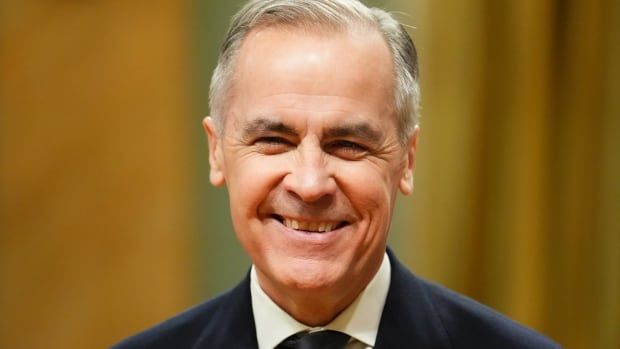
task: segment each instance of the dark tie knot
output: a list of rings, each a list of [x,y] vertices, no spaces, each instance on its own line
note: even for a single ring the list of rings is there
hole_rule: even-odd
[[[350,336],[344,333],[332,330],[321,330],[323,331],[307,332],[301,332],[293,335],[284,340],[277,348],[280,349],[344,349],[350,338]]]

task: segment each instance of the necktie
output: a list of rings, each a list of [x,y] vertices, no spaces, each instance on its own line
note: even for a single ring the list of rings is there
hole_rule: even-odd
[[[291,336],[284,340],[276,349],[344,349],[350,338],[350,336],[341,332],[330,330],[324,330],[308,333],[302,332]]]

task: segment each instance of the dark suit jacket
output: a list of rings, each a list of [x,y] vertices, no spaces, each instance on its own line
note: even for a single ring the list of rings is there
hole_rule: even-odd
[[[381,319],[375,348],[380,349],[408,348],[423,349],[491,348],[495,349],[560,348],[557,344],[539,334],[516,323],[496,312],[466,297],[414,276],[396,258],[388,249],[392,269],[390,287]],[[231,349],[258,348],[251,303],[249,273],[242,282],[229,291],[217,297],[115,345],[113,349],[153,348],[197,349],[202,348]]]

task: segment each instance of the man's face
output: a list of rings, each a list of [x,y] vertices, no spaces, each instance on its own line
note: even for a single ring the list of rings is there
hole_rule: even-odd
[[[232,219],[238,238],[256,266],[261,286],[273,297],[281,290],[337,295],[365,286],[377,271],[383,257],[392,213],[398,189],[407,195],[411,190],[416,131],[404,146],[399,140],[397,119],[394,108],[392,62],[388,47],[378,33],[366,32],[355,34],[324,34],[279,27],[267,27],[250,33],[243,44],[236,63],[233,90],[228,100],[225,127],[220,138],[210,118],[204,120],[210,143],[211,182],[215,185],[227,185]]]

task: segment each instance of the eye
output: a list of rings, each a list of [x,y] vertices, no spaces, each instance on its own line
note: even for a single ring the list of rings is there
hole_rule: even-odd
[[[276,154],[284,152],[288,150],[293,147],[293,143],[284,138],[276,136],[264,136],[266,137],[261,137],[255,140],[253,143],[258,149],[261,152],[267,154]]]
[[[333,155],[344,159],[351,160],[357,160],[366,155],[368,151],[367,147],[364,146],[358,143],[346,140],[338,140],[329,143],[325,147],[327,152]]]

